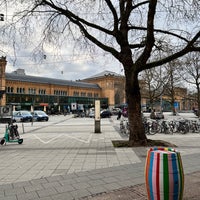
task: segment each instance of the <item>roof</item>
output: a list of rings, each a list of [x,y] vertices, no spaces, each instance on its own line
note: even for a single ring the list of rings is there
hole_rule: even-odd
[[[87,78],[85,79],[99,78],[99,77],[110,76],[121,77],[125,77],[123,75],[110,71],[106,70],[102,72]]]
[[[23,74],[11,73],[5,73],[6,80],[15,81],[27,82],[38,83],[49,84],[58,85],[67,86],[78,87],[87,88],[100,89],[99,85],[98,84],[82,82],[80,81],[74,81],[59,79],[43,77],[33,76]]]

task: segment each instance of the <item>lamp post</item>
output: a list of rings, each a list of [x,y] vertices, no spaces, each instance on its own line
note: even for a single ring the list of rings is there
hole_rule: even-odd
[[[5,90],[5,74],[6,62],[7,64],[6,60],[6,57],[1,57],[0,60],[0,104],[1,106],[5,104],[5,100],[4,95],[6,91]],[[3,100],[4,98],[4,102]]]
[[[160,105],[161,113],[163,112],[162,103],[162,95],[161,93],[160,101]]]

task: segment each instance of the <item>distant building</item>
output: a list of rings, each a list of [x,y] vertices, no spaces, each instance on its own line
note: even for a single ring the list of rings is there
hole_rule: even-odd
[[[50,111],[62,112],[66,108],[71,107],[72,103],[80,104],[84,104],[85,107],[93,106],[96,99],[100,100],[102,106],[108,107],[108,99],[103,97],[102,96],[102,90],[97,83],[95,84],[77,81],[73,81],[58,79],[43,77],[32,76],[26,75],[24,69],[18,69],[11,73],[5,73],[6,65],[6,60],[3,56],[0,60],[0,90],[5,92],[2,96],[1,101],[1,105],[13,105],[14,109],[25,109],[29,110],[38,109]]]
[[[100,100],[102,108],[111,108],[126,105],[125,82],[125,76],[109,71],[104,71],[100,73],[84,79],[75,81],[51,78],[26,75],[24,69],[18,69],[11,73],[6,73],[6,57],[0,57],[0,94],[1,96],[0,105],[13,105],[13,109],[25,109],[29,110],[38,109],[54,112],[62,112],[67,109],[73,110],[75,105],[80,105],[87,109],[93,107],[95,100]],[[179,109],[187,109],[187,88],[176,88],[176,101]],[[140,80],[141,96],[141,104],[143,110],[147,109],[148,103],[148,96],[144,81]],[[163,95],[163,102],[169,99],[167,95]],[[159,110],[159,102],[157,107]]]
[[[100,85],[99,86],[102,90],[102,96],[108,98],[108,103],[110,107],[113,107],[121,104],[126,103],[125,92],[125,77],[122,75],[118,74],[114,72],[108,71],[103,71],[103,72],[90,77],[82,80],[80,80],[89,83],[96,84]]]

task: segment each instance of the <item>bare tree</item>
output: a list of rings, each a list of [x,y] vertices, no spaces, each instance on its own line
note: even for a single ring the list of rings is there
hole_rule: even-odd
[[[164,90],[163,92],[168,98],[169,102],[171,106],[171,108],[173,115],[176,115],[175,102],[176,102],[175,95],[177,87],[179,87],[181,82],[181,78],[180,74],[181,68],[180,62],[177,61],[179,60],[175,60],[170,62],[165,66],[166,69],[168,80],[164,86]]]
[[[200,53],[198,52],[192,52],[194,53],[187,54],[184,61],[185,61],[183,65],[183,69],[182,78],[188,83],[195,86],[197,94],[197,100],[198,110],[197,115],[200,116],[200,82]]]
[[[91,0],[31,0],[29,1],[18,1],[21,11],[15,14],[17,23],[23,20],[23,27],[19,30],[23,35],[27,35],[27,31],[33,32],[36,24],[43,28],[42,37],[42,41],[48,41],[62,45],[61,38],[66,41],[69,37],[79,44],[79,48],[85,48],[92,45],[96,46],[104,52],[108,53],[121,63],[124,69],[126,81],[126,97],[127,98],[130,127],[129,145],[146,145],[148,141],[144,131],[141,114],[141,97],[138,76],[141,71],[163,65],[176,59],[190,52],[200,50],[199,42],[200,32],[198,25],[200,4],[199,0],[188,1],[186,0],[173,0],[169,1],[163,0],[159,1],[155,0],[120,0],[118,1],[104,0],[95,1]],[[167,56],[163,53],[166,42],[171,49],[171,54]],[[159,53],[161,59],[156,59]]]
[[[144,96],[148,101],[149,99],[149,103],[151,110],[154,110],[154,104],[156,100],[157,102],[159,98],[160,99],[163,93],[164,83],[165,85],[168,80],[168,76],[167,78],[166,73],[162,67],[155,67],[157,68],[153,68],[145,70],[141,73],[142,82],[143,81],[145,86],[142,90],[142,96]],[[146,92],[143,92],[144,91]],[[161,111],[162,113],[162,110]]]

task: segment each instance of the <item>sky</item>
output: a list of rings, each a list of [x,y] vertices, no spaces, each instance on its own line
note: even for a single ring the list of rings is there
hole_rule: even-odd
[[[6,72],[10,72],[14,71],[19,68],[21,69],[25,69],[25,73],[28,75],[39,76],[43,77],[56,78],[70,80],[75,80],[87,78],[103,71],[107,70],[115,72],[120,74],[124,74],[122,68],[118,63],[114,61],[110,62],[104,62],[104,57],[100,55],[96,56],[99,58],[92,60],[86,56],[82,56],[82,58],[75,56],[71,54],[66,50],[67,54],[55,57],[54,55],[49,54],[45,54],[43,60],[35,62],[33,59],[31,52],[25,52],[20,51],[16,57],[10,54],[6,55],[7,59],[7,63]]]
[[[38,57],[38,55],[33,55],[33,47],[31,46],[27,48],[19,48],[19,49],[15,47],[15,53],[12,47],[4,44],[1,47],[0,56],[6,56],[7,64],[6,68],[6,72],[11,73],[19,68],[25,70],[26,75],[40,76],[43,77],[56,78],[70,80],[75,80],[87,78],[94,75],[106,70],[112,71],[122,75],[123,73],[122,66],[114,58],[113,60],[111,55],[106,57],[100,54],[98,55],[93,55],[92,58],[88,55],[83,53],[72,53],[71,48],[69,47],[61,49],[61,51],[59,54],[55,55],[52,48],[48,46],[45,50],[45,54]]]
[[[87,78],[94,75],[106,70],[112,71],[123,75],[123,69],[120,63],[116,60],[110,55],[105,56],[105,55],[99,53],[95,55],[90,55],[86,52],[79,52],[73,51],[73,43],[64,45],[59,49],[55,49],[55,47],[49,45],[44,47],[44,51],[40,54],[35,54],[34,50],[38,44],[39,32],[37,32],[32,39],[29,38],[29,44],[25,44],[24,40],[18,36],[16,36],[14,44],[6,39],[0,39],[0,56],[6,56],[7,64],[6,68],[6,72],[10,73],[18,69],[24,69],[27,75],[39,76],[43,77],[56,78],[70,80],[77,80]],[[12,10],[8,2],[5,8],[5,3],[0,3],[0,13],[4,14],[4,21],[0,21],[0,31],[3,26],[10,23],[13,15]],[[24,35],[24,39],[29,36]]]
[[[119,74],[123,75],[123,68],[121,64],[114,58],[110,55],[105,56],[102,52],[87,54],[88,51],[84,49],[81,53],[73,49],[73,44],[72,42],[64,44],[62,48],[56,48],[52,46],[44,46],[44,51],[37,55],[34,50],[39,42],[40,34],[38,30],[34,27],[36,26],[31,24],[30,27],[37,30],[32,38],[29,38],[29,35],[24,35],[22,38],[18,35],[15,36],[15,43],[10,42],[9,38],[2,38],[0,34],[0,56],[7,56],[7,65],[6,72],[11,72],[16,70],[19,68],[24,69],[26,74],[29,75],[46,77],[63,79],[70,80],[77,80],[87,78],[94,75],[106,70],[112,71]],[[4,21],[0,21],[0,33],[3,26],[10,23],[12,18],[15,11],[15,3],[16,5],[16,9],[19,5],[15,2],[11,6],[7,0],[7,5],[0,0],[0,15],[2,12],[5,16]],[[162,26],[167,26],[169,20],[165,17],[163,18],[163,12],[157,12],[159,20],[157,27],[161,29]],[[25,44],[26,37],[30,42]],[[185,29],[192,29],[189,26]],[[176,28],[175,23],[174,24],[174,28]],[[181,24],[177,25],[181,27]],[[196,24],[193,25],[195,28]],[[39,26],[39,21],[37,25]]]

